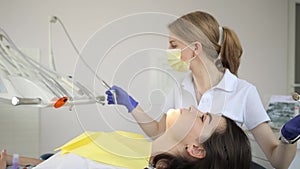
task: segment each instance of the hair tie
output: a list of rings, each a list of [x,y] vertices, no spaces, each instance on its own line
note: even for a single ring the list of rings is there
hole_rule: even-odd
[[[224,72],[224,69],[221,58],[221,48],[220,50],[217,57],[215,61],[215,64],[218,70],[222,72]],[[223,41],[223,27],[221,26],[219,26],[219,36],[218,45],[222,46],[221,45]]]
[[[221,26],[219,26],[219,37],[218,44],[221,45],[223,40],[223,27]]]

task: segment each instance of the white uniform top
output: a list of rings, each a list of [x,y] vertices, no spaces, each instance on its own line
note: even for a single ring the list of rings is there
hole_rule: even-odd
[[[262,123],[270,120],[263,106],[257,90],[255,86],[244,80],[238,78],[234,75],[227,69],[222,79],[218,84],[207,91],[203,94],[198,105],[197,102],[195,88],[193,82],[192,74],[190,73],[185,77],[180,86],[175,87],[167,98],[163,110],[165,112],[171,108],[175,109],[180,108],[187,108],[192,105],[198,108],[202,112],[208,112],[216,114],[221,114],[235,121],[240,127],[244,124],[250,130]]]

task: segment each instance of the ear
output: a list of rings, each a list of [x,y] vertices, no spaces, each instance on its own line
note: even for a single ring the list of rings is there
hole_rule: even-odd
[[[195,55],[199,55],[200,52],[202,52],[202,44],[200,42],[196,41],[195,43],[194,41],[194,53]]]
[[[204,148],[202,146],[192,145],[193,146],[189,146],[187,149],[188,154],[193,157],[198,158],[200,159],[205,158],[206,154],[206,152]]]

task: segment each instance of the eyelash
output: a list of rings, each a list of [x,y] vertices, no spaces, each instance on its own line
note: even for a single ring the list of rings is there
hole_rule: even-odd
[[[177,48],[177,45],[171,45],[170,44],[171,48],[175,49],[173,48]]]
[[[204,115],[203,115],[199,117],[203,123],[204,119]]]

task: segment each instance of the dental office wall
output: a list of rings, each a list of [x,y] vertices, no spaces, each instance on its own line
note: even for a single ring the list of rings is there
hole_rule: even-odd
[[[177,1],[171,0],[159,1],[133,0],[129,1],[93,0],[46,0],[42,1],[36,0],[0,0],[0,25],[10,36],[18,46],[28,48],[38,48],[41,52],[41,64],[49,66],[48,47],[48,32],[49,16],[55,15],[62,19],[77,47],[83,51],[85,47],[99,29],[124,16],[136,13],[151,12],[160,12],[180,16],[186,13],[197,10],[204,10],[214,15],[221,25],[227,26],[235,30],[239,37],[244,49],[239,73],[239,77],[247,80],[255,85],[260,93],[264,104],[266,105],[271,95],[282,94],[288,94],[287,74],[288,46],[288,1],[276,0],[228,0],[224,1],[216,0],[195,0]],[[76,107],[70,112],[67,107],[58,109],[50,108],[40,109],[39,120],[40,128],[39,149],[40,153],[51,152],[57,147],[86,130],[99,130],[103,131],[124,130],[143,133],[125,109],[106,106],[85,105]],[[80,71],[77,66],[78,58],[60,26],[56,25],[53,29],[53,45],[57,71],[63,74],[72,75],[76,72]],[[130,89],[130,93],[149,111],[158,112],[151,115],[156,118],[160,117],[159,106],[163,100],[159,92],[152,92],[149,99],[149,94],[143,94],[145,88],[151,90],[151,87],[141,86],[136,83]],[[116,84],[126,87],[126,83],[122,84],[126,80],[126,70],[131,71],[131,66],[123,68],[122,75],[119,80],[113,80],[112,76],[115,70],[106,64],[101,73],[102,77],[110,83]],[[161,48],[167,47],[168,39],[164,38],[165,42],[154,38]],[[88,60],[99,60],[98,56],[94,53]],[[148,20],[140,20],[140,25],[147,25]],[[139,60],[131,60],[132,65],[139,64]],[[104,93],[105,89],[99,84],[100,90]],[[129,43],[124,49],[133,48]],[[139,40],[139,44],[147,43]],[[137,25],[132,25],[133,30]],[[104,44],[98,44],[99,48]],[[123,30],[122,26],[117,29]],[[119,52],[121,58],[123,53]],[[111,64],[116,64],[117,60]],[[149,84],[154,83],[149,80]],[[141,63],[145,60],[140,59]],[[156,97],[160,99],[152,99]]]

